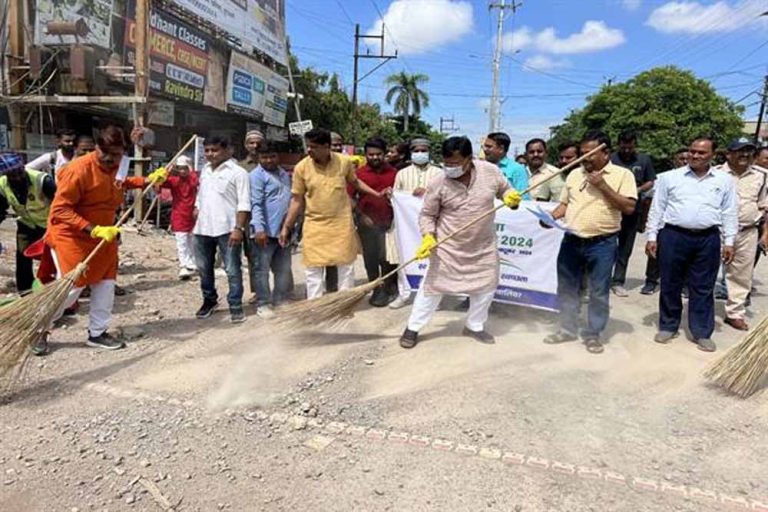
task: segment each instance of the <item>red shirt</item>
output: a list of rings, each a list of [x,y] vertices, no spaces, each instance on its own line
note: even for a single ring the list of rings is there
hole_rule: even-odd
[[[163,183],[162,187],[170,189],[172,196],[171,223],[171,230],[175,232],[191,232],[195,224],[194,213],[195,202],[199,184],[199,179],[196,172],[190,171],[187,177],[183,177],[176,175],[172,175]]]
[[[393,217],[393,210],[391,205],[387,199],[383,198],[379,198],[366,194],[358,194],[358,198],[357,207],[360,212],[371,218],[376,225],[387,227],[392,223]],[[365,183],[374,190],[378,192],[394,186],[395,178],[398,171],[391,165],[384,163],[377,172],[366,165],[359,168],[356,172],[358,179]],[[350,188],[350,194],[357,192]]]

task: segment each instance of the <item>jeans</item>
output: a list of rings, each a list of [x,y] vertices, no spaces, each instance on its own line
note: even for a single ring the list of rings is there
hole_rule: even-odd
[[[358,226],[358,233],[360,237],[362,248],[364,264],[369,282],[373,281],[386,274],[394,270],[395,266],[389,263],[386,258],[386,231],[384,228],[375,226],[369,227],[362,224]],[[385,284],[385,288],[388,293],[393,295],[397,293],[397,275],[392,275],[387,280]]]
[[[609,292],[611,284],[611,274],[616,260],[618,235],[614,235],[585,239],[567,233],[563,239],[557,260],[558,278],[558,292],[560,303],[561,330],[573,335],[577,334],[581,302],[580,293],[584,271],[587,275],[589,295],[587,327],[581,332],[584,338],[598,337],[605,327],[609,316]]]
[[[20,292],[26,291],[31,289],[35,278],[33,268],[33,259],[24,256],[23,252],[32,244],[42,238],[45,234],[45,228],[40,228],[30,227],[20,222],[17,223],[16,250],[16,269],[15,274],[17,291]]]
[[[637,208],[632,214],[622,216],[621,227],[618,238],[618,248],[615,266],[613,272],[612,285],[625,285],[628,264],[633,249],[639,223],[641,218],[640,212]]]
[[[226,234],[215,237],[202,235],[195,235],[195,251],[202,293],[205,302],[212,303],[219,301],[215,285],[215,265],[217,250],[225,264],[225,269],[228,279],[229,291],[227,298],[230,309],[242,309],[243,284],[241,267],[242,245],[231,246],[228,245],[230,234]]]
[[[721,260],[720,234],[717,228],[696,234],[687,233],[668,225],[658,233],[658,254],[661,279],[659,329],[663,331],[676,332],[681,322],[682,308],[681,292],[686,278],[689,292],[688,315],[690,333],[696,340],[710,338],[714,330],[714,288]]]
[[[262,247],[254,241],[250,240],[251,256],[251,265],[250,272],[253,277],[257,298],[257,307],[265,306],[271,304],[276,306],[285,301],[292,285],[291,246],[281,247],[277,238],[267,238],[266,246]],[[270,268],[274,277],[274,288],[271,293],[269,280]]]

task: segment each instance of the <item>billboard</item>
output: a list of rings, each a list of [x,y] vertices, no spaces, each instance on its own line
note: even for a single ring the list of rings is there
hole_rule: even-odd
[[[243,45],[252,47],[264,53],[277,62],[286,65],[285,28],[285,0],[175,0],[176,4],[239,39]]]
[[[204,34],[167,13],[152,10],[150,16],[150,71],[149,84],[151,93],[182,99],[202,104],[204,100],[209,62],[208,53],[211,48],[210,41]],[[135,27],[134,12],[135,4],[131,2],[128,9],[124,39],[126,50],[125,54],[126,62],[132,66],[135,62]]]
[[[95,0],[66,2],[58,0],[36,0],[35,43],[39,45],[70,45],[76,42],[75,36],[70,35],[60,36],[47,34],[47,26],[49,22],[76,22],[83,19],[88,28],[87,36],[78,38],[80,43],[98,46],[106,49],[110,49],[110,39],[113,4],[113,0]]]
[[[227,110],[236,113],[254,118],[268,124],[278,126],[284,126],[287,109],[288,80],[252,59],[242,54],[233,51],[231,55],[227,83],[226,96]]]

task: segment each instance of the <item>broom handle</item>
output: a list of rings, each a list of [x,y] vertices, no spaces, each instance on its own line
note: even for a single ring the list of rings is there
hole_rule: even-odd
[[[137,203],[141,202],[144,195],[154,186],[150,182],[144,189],[143,188],[135,199],[133,204],[122,214],[115,226],[118,227],[122,226],[127,220],[132,213]],[[108,242],[103,238],[82,263],[86,267],[95,256]],[[193,135],[169,162],[169,165],[173,164],[189,147],[197,139],[197,135]]]
[[[579,157],[556,172],[534,185],[530,186],[520,193],[522,195],[526,194],[558,176],[566,171],[574,168],[582,162],[586,158],[604,149],[607,146],[603,143],[587,153]],[[437,243],[433,249],[447,241],[489,216],[495,213],[506,205],[502,203],[474,219],[462,226],[452,233],[442,239],[437,241]],[[419,259],[414,257],[378,279],[383,280],[396,274],[401,270]]]
[[[137,232],[141,232],[141,231],[148,220],[149,217],[151,213],[158,201],[160,195],[156,195],[149,207],[137,230]]]

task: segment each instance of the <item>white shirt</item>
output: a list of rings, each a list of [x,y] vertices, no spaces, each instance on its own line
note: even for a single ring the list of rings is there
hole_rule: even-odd
[[[648,241],[655,242],[659,231],[667,224],[689,229],[701,230],[716,226],[721,230],[725,245],[732,246],[738,230],[738,207],[735,183],[732,177],[721,170],[712,168],[700,179],[690,168],[686,166],[660,174],[656,180],[654,196],[647,222],[646,233]]]
[[[46,172],[53,175],[62,167],[68,163],[69,163],[70,159],[64,156],[61,150],[55,150],[55,162],[52,169],[51,162],[52,162],[54,153],[45,153],[27,164],[26,167],[36,170]]]
[[[210,163],[206,163],[200,175],[200,184],[195,206],[198,211],[197,221],[193,230],[194,234],[215,237],[230,233],[237,227],[236,212],[251,212],[249,174],[232,159],[224,162],[213,170]]]

